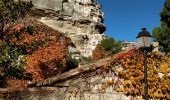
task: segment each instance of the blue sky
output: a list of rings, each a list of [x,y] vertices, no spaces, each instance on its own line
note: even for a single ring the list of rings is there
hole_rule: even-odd
[[[152,29],[160,24],[160,18],[159,14],[164,6],[165,0],[96,0],[102,5],[102,9],[105,15],[104,23],[105,23],[107,30],[104,32],[109,36],[115,38],[116,40],[135,41],[136,41],[136,37],[139,32],[140,32],[142,27],[146,27],[149,32],[152,33]]]

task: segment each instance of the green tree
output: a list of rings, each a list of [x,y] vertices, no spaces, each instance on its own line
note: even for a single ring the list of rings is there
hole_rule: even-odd
[[[161,18],[161,24],[160,26],[155,28],[152,33],[153,33],[153,35],[155,39],[155,41],[158,41],[160,45],[161,46],[162,46],[164,51],[167,52],[169,52],[170,50],[170,0],[166,0],[165,4],[160,14]]]
[[[101,41],[101,45],[104,49],[108,51],[109,50],[111,50],[114,46],[116,41],[112,38],[105,38]]]
[[[33,5],[32,6],[32,2],[25,2],[18,0],[19,1],[13,0],[0,0],[0,37],[2,38],[4,34],[8,32],[10,28],[14,26],[17,23],[23,20],[23,19],[27,13]]]
[[[102,40],[100,45],[107,51],[111,51],[113,54],[121,51],[122,50],[121,47],[121,41],[117,41],[112,38],[108,37],[106,38],[105,38]]]

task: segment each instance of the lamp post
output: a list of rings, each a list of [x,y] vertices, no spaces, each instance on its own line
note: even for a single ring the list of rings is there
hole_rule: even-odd
[[[145,30],[147,29],[146,28],[142,28],[142,31],[140,32],[139,33],[137,37],[136,36],[137,40],[137,44],[139,48],[143,51],[144,61],[144,84],[145,82],[144,91],[145,91],[144,96],[145,100],[148,100],[148,86],[147,82],[148,84],[147,75],[147,50],[150,48],[151,44],[151,36],[149,32]]]

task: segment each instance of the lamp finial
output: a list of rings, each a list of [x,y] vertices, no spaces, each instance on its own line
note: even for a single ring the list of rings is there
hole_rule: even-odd
[[[146,28],[143,28],[140,30],[145,31],[146,31]]]

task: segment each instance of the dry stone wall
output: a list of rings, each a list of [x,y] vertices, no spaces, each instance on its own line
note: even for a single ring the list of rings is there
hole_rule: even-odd
[[[8,100],[131,100],[131,97],[129,96],[124,95],[123,93],[114,91],[115,86],[110,86],[106,85],[108,80],[114,80],[115,84],[116,83],[122,80],[117,78],[115,73],[111,72],[107,72],[102,69],[99,69],[92,72],[84,73],[83,75],[83,73],[75,77],[65,80],[59,82],[53,85],[56,87],[37,87],[26,89],[23,91],[15,93],[12,96],[10,93],[10,97],[12,97]],[[0,98],[2,100],[6,100],[9,98]],[[0,91],[1,93],[1,88]]]

